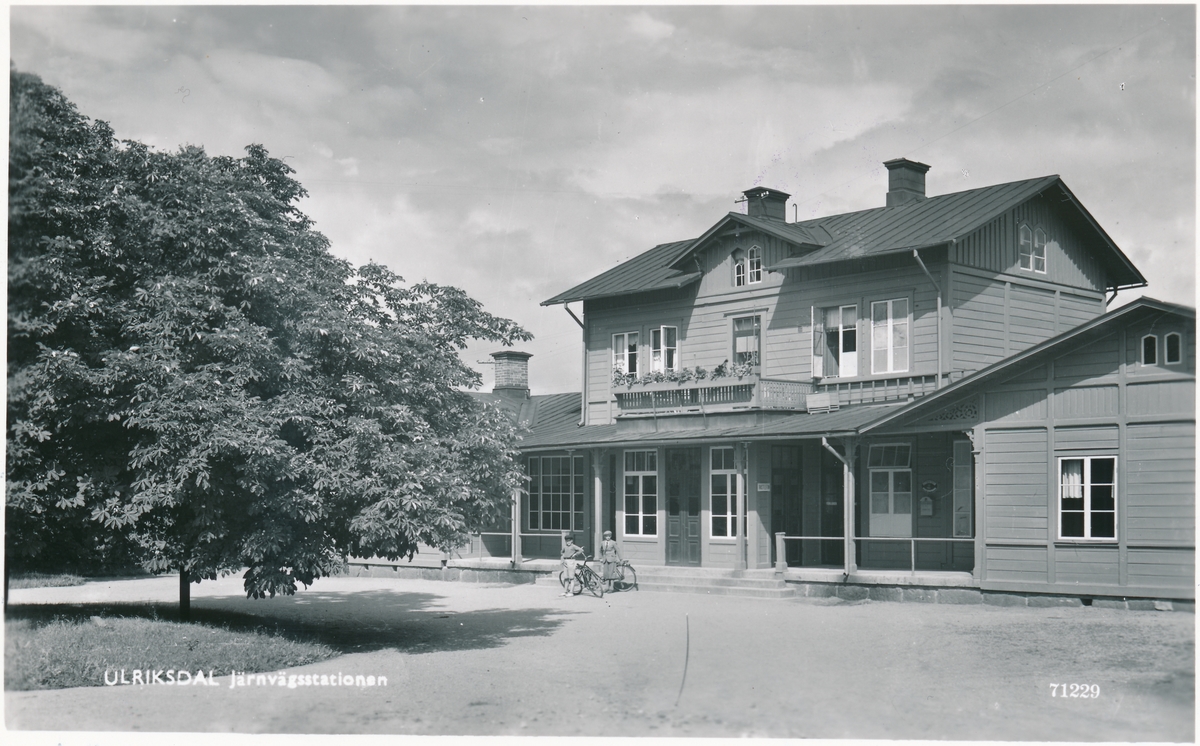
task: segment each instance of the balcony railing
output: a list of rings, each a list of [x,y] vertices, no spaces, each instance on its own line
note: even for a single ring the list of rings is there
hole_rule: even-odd
[[[901,400],[920,397],[938,390],[938,374],[911,375],[853,380],[824,379],[815,384],[815,392],[836,394],[840,406]],[[963,371],[942,375],[944,386],[963,376]]]
[[[639,384],[618,387],[615,393],[620,414],[631,415],[725,412],[746,409],[805,411],[806,396],[815,391],[812,383],[761,378],[755,375],[748,375],[740,378],[707,379],[698,381]]]
[[[812,382],[763,378],[753,374],[739,378],[733,377],[677,382],[619,385],[614,390],[620,415],[632,416],[689,413],[711,413],[741,410],[826,411],[843,406],[915,399],[938,390],[938,376],[934,374],[842,380],[829,378]],[[942,376],[944,386],[961,377],[961,372]]]

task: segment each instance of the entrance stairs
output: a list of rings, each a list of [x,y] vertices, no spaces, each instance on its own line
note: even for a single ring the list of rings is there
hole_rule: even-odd
[[[795,590],[772,570],[758,570],[738,571],[710,568],[692,568],[668,566],[653,567],[637,567],[639,589],[646,591],[686,592],[699,594],[781,599],[795,597]]]
[[[638,580],[638,590],[649,592],[683,592],[700,594],[779,599],[791,598],[796,595],[795,588],[786,583],[772,570],[750,570],[739,573],[732,570],[708,568],[692,568],[668,566],[635,566]],[[557,573],[552,573],[538,579],[538,584],[557,585]]]

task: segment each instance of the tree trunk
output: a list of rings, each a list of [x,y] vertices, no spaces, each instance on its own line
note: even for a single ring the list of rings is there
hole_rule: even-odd
[[[181,621],[190,621],[190,581],[189,572],[185,569],[181,569],[179,575],[179,612]]]

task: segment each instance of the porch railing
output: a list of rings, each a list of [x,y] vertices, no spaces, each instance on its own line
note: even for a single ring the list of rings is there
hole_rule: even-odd
[[[974,545],[975,538],[925,537],[855,537],[852,542],[855,546],[856,552],[865,552],[868,546],[874,543],[907,544],[907,570],[911,573],[917,573],[917,546],[919,542],[928,544],[937,543],[953,545],[958,544]],[[823,565],[802,564],[794,565],[787,561],[787,542],[820,541],[845,543],[845,537],[788,536],[781,532],[775,534],[776,546],[776,572],[783,572],[790,566],[806,566],[811,567]],[[867,562],[857,562],[862,569],[874,569],[866,566]],[[906,569],[904,568],[877,568],[881,569]],[[973,570],[973,554],[970,563]]]
[[[939,375],[935,374],[927,374],[841,381],[834,379],[826,379],[814,385],[816,393],[832,393],[837,395],[839,404],[844,406],[848,405],[901,400],[923,396],[937,390]],[[963,377],[967,371],[953,371],[941,376],[944,386]]]

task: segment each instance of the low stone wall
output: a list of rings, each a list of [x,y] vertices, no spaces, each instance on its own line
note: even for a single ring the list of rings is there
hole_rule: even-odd
[[[549,573],[533,570],[516,570],[505,568],[473,568],[449,566],[444,568],[401,564],[356,563],[350,562],[347,574],[352,577],[386,577],[480,583],[530,584],[536,582],[538,577]]]
[[[1000,606],[1024,606],[1038,608],[1064,606],[1138,610],[1179,611],[1195,612],[1195,603],[1191,601],[1168,599],[1144,599],[1102,598],[985,592],[977,589],[920,587],[823,583],[797,583],[789,581],[788,585],[794,588],[798,597],[835,597],[850,601],[870,600],[877,601],[957,604],[984,604]]]

